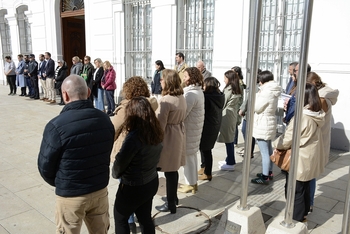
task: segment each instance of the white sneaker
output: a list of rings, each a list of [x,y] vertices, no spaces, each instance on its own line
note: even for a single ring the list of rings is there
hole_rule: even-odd
[[[222,165],[226,164],[226,161],[219,161],[218,163],[220,168],[221,164]]]
[[[224,164],[220,166],[219,167],[220,170],[229,171],[233,171],[234,169],[234,165],[230,165]]]

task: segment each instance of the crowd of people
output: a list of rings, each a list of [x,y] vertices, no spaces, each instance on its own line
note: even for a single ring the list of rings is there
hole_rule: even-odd
[[[39,55],[39,62],[35,61],[35,54],[25,55],[20,54],[17,56],[18,62],[17,67],[10,56],[5,57],[4,73],[7,78],[7,82],[10,88],[10,93],[7,95],[15,96],[17,92],[17,86],[21,91],[20,97],[28,97],[35,100],[40,100],[52,104],[56,104],[56,94],[60,95],[60,100],[59,105],[65,105],[63,99],[61,86],[65,78],[69,75],[75,74],[81,76],[85,80],[88,87],[91,91],[89,99],[94,102],[96,108],[112,116],[115,109],[114,93],[116,88],[115,80],[116,76],[115,70],[109,61],[102,61],[99,57],[94,60],[95,66],[91,64],[91,56],[84,56],[83,62],[77,55],[72,58],[72,65],[69,71],[67,62],[62,59],[57,60],[57,65],[55,68],[55,62],[51,57],[49,51]],[[39,82],[42,88],[42,96],[40,99]],[[107,102],[107,113],[105,108],[104,101],[105,95]]]
[[[220,170],[231,171],[235,170],[235,144],[237,144],[238,125],[242,124],[242,132],[245,139],[246,113],[249,102],[247,95],[244,100],[245,85],[240,67],[233,67],[225,72],[222,81],[225,87],[220,91],[220,81],[207,70],[203,61],[198,61],[196,67],[188,67],[183,53],[176,53],[176,66],[172,69],[166,69],[161,59],[155,62],[155,71],[150,90],[146,81],[141,77],[135,76],[126,80],[122,88],[123,99],[116,107],[114,102],[115,72],[109,61],[102,62],[99,58],[94,60],[95,68],[90,62],[90,56],[84,56],[84,65],[77,56],[72,58],[71,74],[66,78],[60,74],[68,70],[65,61],[60,60],[57,68],[50,74],[46,68],[50,62],[50,54],[46,52],[32,84],[40,80],[45,88],[44,97],[51,102],[54,88],[58,89],[62,101],[65,106],[60,115],[49,122],[45,128],[38,160],[39,171],[46,182],[56,187],[57,205],[56,221],[58,230],[69,230],[73,233],[79,233],[83,219],[91,233],[106,233],[109,227],[107,189],[110,164],[112,165],[112,176],[120,181],[114,205],[115,233],[124,233],[137,232],[134,218],[136,214],[142,233],[156,233],[151,216],[153,198],[158,188],[158,171],[163,172],[166,179],[166,197],[161,197],[165,204],[154,207],[161,212],[176,213],[179,202],[177,193],[196,193],[198,189],[198,180],[212,180],[213,160],[212,150],[216,142],[226,144],[226,156],[217,164]],[[319,76],[310,69],[307,75],[301,133],[300,148],[293,219],[303,221],[312,209],[316,179],[323,171],[328,159],[330,145],[331,107],[336,103],[339,92],[324,84]],[[262,162],[262,171],[250,182],[267,186],[273,179],[273,165],[269,156],[276,150],[290,149],[292,140],[297,81],[299,77],[297,63],[290,63],[290,83],[285,90],[275,82],[273,74],[269,71],[259,71],[257,79],[257,95],[254,108],[253,147],[256,141],[260,150]],[[290,98],[285,100],[284,107],[286,114],[284,120],[287,126],[285,133],[276,139],[277,122],[275,114],[278,107],[278,101],[282,92],[287,92]],[[4,70],[10,84],[11,94],[15,93],[14,82],[19,82],[22,64],[15,69],[16,74],[11,73],[11,58],[7,58],[8,68]],[[180,166],[184,168],[185,183],[178,188]],[[62,211],[64,204],[72,204],[66,213]],[[106,112],[103,100],[106,94],[108,105]],[[200,169],[197,159],[198,151],[201,156]],[[248,151],[253,158],[253,148]],[[96,200],[101,200],[101,204],[97,205]],[[285,172],[287,182],[289,172]],[[26,95],[25,85],[22,93]],[[72,125],[76,121],[83,123]]]

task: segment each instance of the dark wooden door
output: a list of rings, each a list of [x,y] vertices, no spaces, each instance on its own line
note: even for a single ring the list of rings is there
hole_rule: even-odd
[[[69,71],[72,64],[72,57],[77,56],[82,59],[86,54],[85,31],[85,24],[84,15],[79,17],[68,17],[62,18],[63,42],[63,58],[67,63]]]

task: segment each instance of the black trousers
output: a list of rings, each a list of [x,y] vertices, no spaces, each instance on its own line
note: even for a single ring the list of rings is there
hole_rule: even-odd
[[[16,94],[16,75],[7,75],[9,76],[5,76],[7,77],[7,81],[9,85],[10,89],[10,93],[12,93]]]
[[[166,189],[168,205],[169,209],[174,209],[176,206],[176,202],[178,199],[177,194],[178,182],[179,176],[178,171],[174,171],[172,172],[164,172],[164,173],[166,180]]]
[[[293,217],[294,220],[301,222],[303,221],[305,216],[307,216],[308,213],[310,208],[310,181],[298,181],[297,179],[296,183],[295,192],[294,206]],[[288,178],[289,174],[287,172],[286,175],[285,193],[285,197],[287,196]]]
[[[202,160],[202,162],[205,162],[204,168],[205,166],[204,174],[207,175],[212,175],[212,165],[213,163],[212,150],[200,150],[201,158],[205,160]]]
[[[35,98],[39,98],[39,92],[38,77],[36,76],[32,77],[30,77],[31,83],[33,88],[33,92],[32,96]]]
[[[155,234],[155,229],[153,221],[151,216],[152,204],[153,198],[156,193],[158,189],[159,181],[157,177],[150,182],[144,185],[140,186],[131,186],[120,184],[117,192],[114,208],[115,233],[122,234],[130,234],[130,230],[128,220],[131,214],[135,213],[141,226],[142,233],[151,234]]]

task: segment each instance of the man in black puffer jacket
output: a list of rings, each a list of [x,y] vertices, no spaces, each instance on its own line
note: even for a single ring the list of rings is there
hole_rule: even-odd
[[[87,100],[90,92],[83,78],[77,75],[71,75],[64,80],[62,87],[62,95],[66,105],[58,116],[52,119],[46,126],[44,131],[38,159],[38,167],[41,175],[45,181],[56,188],[56,221],[57,233],[80,233],[82,220],[84,220],[90,233],[107,233],[109,227],[108,198],[107,186],[109,181],[109,176],[110,154],[112,149],[114,138],[114,128],[108,116],[104,113],[94,108],[91,101]]]

